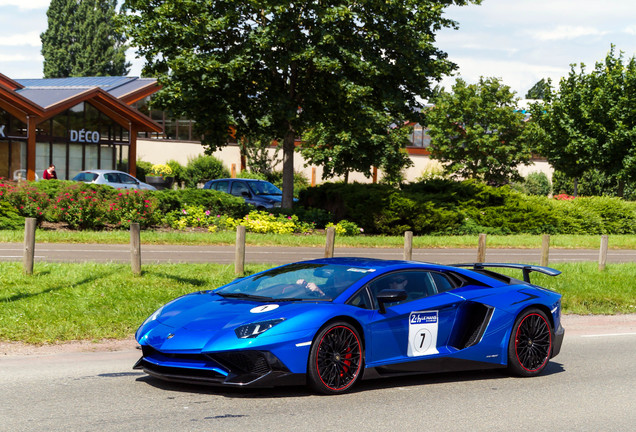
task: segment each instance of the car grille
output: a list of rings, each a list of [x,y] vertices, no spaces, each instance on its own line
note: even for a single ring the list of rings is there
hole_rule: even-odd
[[[190,381],[231,384],[245,384],[253,382],[267,375],[273,371],[277,373],[287,373],[290,371],[276,357],[269,352],[253,351],[238,351],[206,354],[196,353],[191,354],[185,353],[164,353],[148,346],[142,346],[143,356],[135,367],[144,369],[149,374],[165,379],[181,381]]]
[[[250,374],[263,375],[269,372],[271,368],[264,354],[257,351],[236,351],[238,352],[218,353],[209,355],[210,358],[226,367],[236,374]]]

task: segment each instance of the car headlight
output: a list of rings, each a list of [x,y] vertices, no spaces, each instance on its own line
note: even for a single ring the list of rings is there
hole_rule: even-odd
[[[261,334],[270,329],[284,320],[284,318],[278,318],[280,319],[275,319],[253,323],[248,324],[240,326],[235,329],[235,332],[238,338],[253,338]]]
[[[151,322],[157,319],[160,314],[162,313],[165,306],[165,305],[158,309],[149,317],[145,320],[141,327],[142,327]]]

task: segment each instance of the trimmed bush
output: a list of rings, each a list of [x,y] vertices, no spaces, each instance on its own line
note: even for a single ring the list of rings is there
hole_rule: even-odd
[[[209,180],[220,178],[226,178],[230,176],[229,170],[224,166],[221,160],[209,155],[201,155],[189,161],[185,169],[185,179],[186,187],[191,188],[197,188],[198,184],[207,182]]]
[[[24,228],[24,218],[20,216],[16,209],[12,205],[5,201],[0,201],[0,230],[16,230]]]
[[[385,185],[363,184],[338,184],[328,183],[307,190],[300,196],[303,205],[317,207],[333,213],[335,222],[345,219],[360,225],[366,233],[399,235],[408,230],[418,234],[515,234],[519,233],[540,234],[617,234],[636,233],[636,203],[608,197],[595,197],[564,200],[552,199],[542,196],[528,196],[512,190],[507,186],[493,187],[472,181],[455,182],[448,180],[435,179],[428,181],[408,184],[397,190]]]
[[[187,206],[199,206],[215,215],[220,214],[236,218],[240,218],[247,214],[250,208],[243,199],[223,192],[205,189],[179,189],[177,190],[172,190],[152,191],[152,195],[157,199],[157,209],[160,213],[165,214],[176,211],[180,211]]]
[[[330,223],[326,224],[326,228],[334,227],[336,235],[351,236],[355,236],[361,234],[361,230],[355,222],[350,222],[346,220],[342,220],[336,224]]]
[[[108,220],[118,228],[123,228],[128,229],[131,223],[139,223],[141,228],[145,228],[157,224],[160,218],[157,208],[157,199],[152,195],[152,191],[147,190],[129,189],[115,191],[108,205]]]
[[[47,210],[52,202],[47,193],[41,191],[30,182],[21,182],[17,184],[9,182],[0,183],[0,197],[14,208],[21,216],[25,217],[36,218],[38,225],[45,219]]]

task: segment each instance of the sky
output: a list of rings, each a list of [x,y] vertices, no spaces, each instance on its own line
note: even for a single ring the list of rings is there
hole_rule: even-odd
[[[636,0],[483,0],[482,4],[448,8],[446,16],[458,22],[459,30],[444,29],[437,34],[437,46],[449,55],[449,59],[459,66],[457,74],[470,83],[478,82],[480,76],[499,78],[522,98],[531,86],[543,78],[550,78],[555,82],[568,74],[571,64],[585,63],[589,71],[597,61],[603,60],[613,44],[629,59],[636,54]],[[47,27],[46,13],[50,0],[0,0],[0,72],[12,78],[41,78],[43,68],[40,35]],[[128,56],[133,65],[129,76],[139,76],[143,63],[135,57],[134,51],[129,49]],[[454,82],[455,77],[448,77],[441,82],[448,90]]]

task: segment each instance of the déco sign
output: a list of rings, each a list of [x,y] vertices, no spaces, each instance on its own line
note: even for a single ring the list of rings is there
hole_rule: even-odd
[[[100,135],[98,131],[90,131],[82,129],[80,130],[70,130],[70,141],[73,142],[99,143],[100,139]]]

